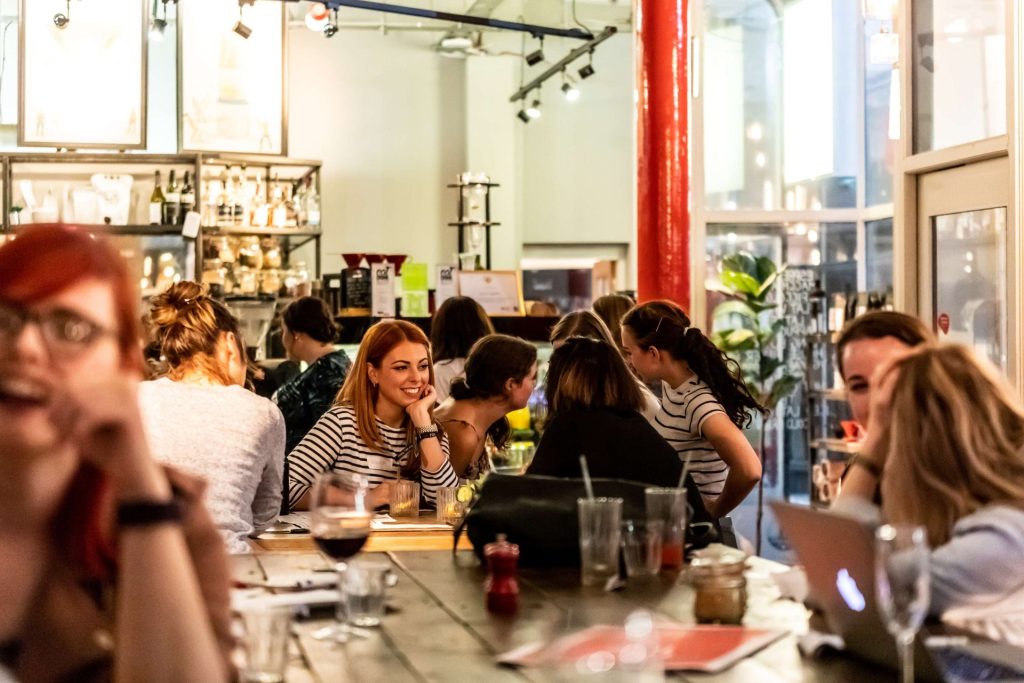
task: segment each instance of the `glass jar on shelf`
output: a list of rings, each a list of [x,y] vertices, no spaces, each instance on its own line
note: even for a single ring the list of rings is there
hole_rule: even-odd
[[[283,271],[276,269],[264,269],[260,275],[260,293],[268,295],[277,295],[282,287],[283,280],[282,275]]]
[[[260,287],[259,274],[259,270],[244,266],[236,269],[235,273],[236,277],[237,289],[238,294],[255,296],[258,292]]]
[[[283,260],[280,245],[276,238],[264,238],[261,242],[263,269],[281,269]]]
[[[248,236],[241,238],[238,251],[238,261],[241,266],[257,270],[262,269],[263,265],[263,254],[260,242],[260,238],[255,236]]]

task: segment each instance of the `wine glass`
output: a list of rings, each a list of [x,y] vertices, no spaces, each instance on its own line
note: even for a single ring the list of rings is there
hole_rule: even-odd
[[[916,633],[924,620],[930,600],[930,585],[929,564],[930,552],[925,528],[919,526],[899,524],[881,526],[875,533],[876,559],[876,592],[879,609],[889,631],[896,639],[902,683],[913,683],[913,645]]]
[[[373,511],[366,506],[368,487],[366,479],[346,473],[326,472],[319,475],[313,487],[311,510],[311,533],[320,550],[334,560],[339,576],[339,590],[344,586],[343,576],[347,566],[345,561],[356,555],[366,543],[370,531]],[[313,635],[318,639],[334,639],[344,643],[352,631],[344,622],[341,606],[345,601],[341,599],[339,603],[339,624],[317,630]]]

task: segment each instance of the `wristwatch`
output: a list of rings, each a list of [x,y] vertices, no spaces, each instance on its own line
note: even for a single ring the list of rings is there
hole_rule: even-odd
[[[438,438],[440,431],[438,425],[432,423],[432,424],[422,427],[415,427],[417,443],[429,438]]]

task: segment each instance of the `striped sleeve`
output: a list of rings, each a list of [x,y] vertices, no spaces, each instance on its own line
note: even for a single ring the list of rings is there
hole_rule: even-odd
[[[453,487],[459,485],[459,479],[450,462],[450,449],[447,435],[442,431],[440,435],[440,444],[445,457],[443,463],[439,469],[435,471],[427,470],[424,466],[420,469],[422,489],[422,496],[425,502],[432,504],[436,504],[437,489],[447,487]]]
[[[354,427],[354,420],[347,419],[348,414],[338,409],[332,409],[325,413],[288,456],[289,466],[289,488],[288,501],[290,510],[305,495],[319,474],[333,469],[346,434]]]

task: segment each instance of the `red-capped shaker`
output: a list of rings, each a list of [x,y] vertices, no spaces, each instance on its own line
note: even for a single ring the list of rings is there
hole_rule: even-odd
[[[499,614],[514,614],[518,608],[519,589],[517,579],[517,566],[519,555],[519,545],[507,542],[506,534],[499,534],[495,542],[487,544],[484,549],[484,555],[487,561],[489,573],[485,583],[487,609],[491,612]]]

